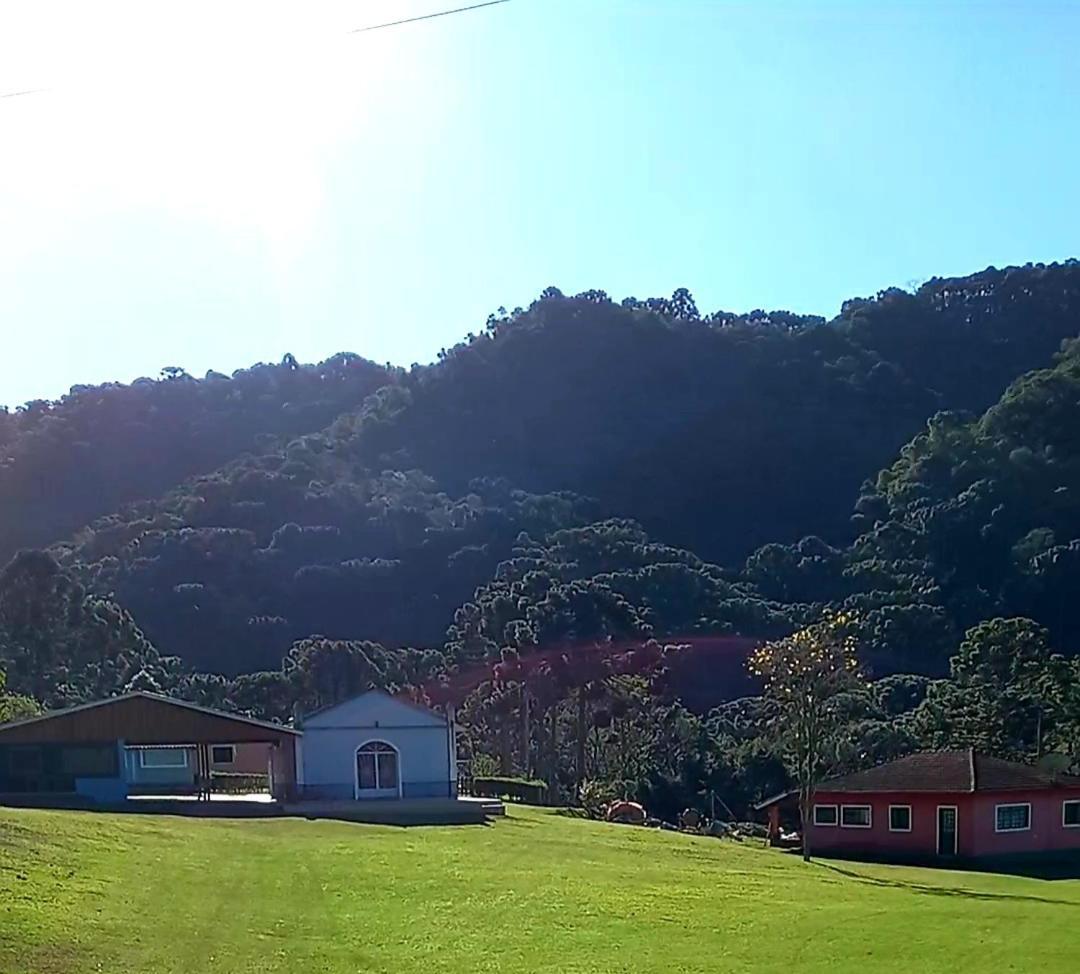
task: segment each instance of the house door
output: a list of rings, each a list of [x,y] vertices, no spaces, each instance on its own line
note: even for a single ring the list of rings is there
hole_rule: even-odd
[[[953,806],[939,806],[937,810],[937,855],[951,857],[957,855],[957,808]]]
[[[380,741],[370,741],[358,748],[356,754],[356,798],[361,799],[386,798],[399,798],[401,793],[400,784],[399,754],[391,744]]]

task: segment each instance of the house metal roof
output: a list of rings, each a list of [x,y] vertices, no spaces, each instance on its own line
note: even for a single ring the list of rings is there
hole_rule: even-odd
[[[54,711],[38,716],[0,725],[0,742],[125,739],[131,743],[186,744],[209,742],[277,741],[283,736],[299,736],[302,732],[293,728],[209,708],[145,691],[138,691],[114,697]]]
[[[426,715],[434,717],[441,721],[446,722],[446,715],[416,702],[402,695],[394,695],[380,688],[374,687],[353,696],[302,715],[299,719],[300,726],[318,716],[322,716],[352,702],[371,695],[379,695]]]
[[[823,780],[815,789],[820,792],[878,793],[960,793],[1045,790],[1061,787],[1080,787],[1080,776],[1065,775],[1029,765],[981,754],[973,749],[916,753],[870,769]],[[794,792],[789,791],[768,798],[756,807],[761,810],[788,797]]]
[[[967,792],[1014,790],[1044,790],[1068,784],[1080,786],[1080,777],[1057,774],[1033,766],[984,755],[972,749],[917,753],[867,770],[824,780],[817,788],[822,791],[878,792],[896,791],[936,793],[941,792]]]

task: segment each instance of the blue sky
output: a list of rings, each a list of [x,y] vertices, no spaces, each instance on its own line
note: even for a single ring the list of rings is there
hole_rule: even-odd
[[[845,298],[935,276],[1078,254],[1080,127],[1074,104],[1080,87],[1080,3],[723,2],[719,0],[514,0],[496,7],[382,31],[351,35],[354,27],[457,5],[451,0],[329,0],[321,5],[190,2],[183,11],[131,1],[88,4],[43,2],[0,14],[0,92],[42,87],[47,91],[0,101],[0,311],[6,355],[0,356],[0,404],[61,395],[72,383],[127,380],[176,364],[198,374],[294,355],[309,362],[342,350],[400,364],[429,361],[502,305],[526,304],[548,285],[646,297],[689,286],[703,310],[780,308],[832,316]]]

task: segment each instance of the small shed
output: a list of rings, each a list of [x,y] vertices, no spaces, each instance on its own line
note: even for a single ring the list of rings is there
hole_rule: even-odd
[[[456,744],[452,709],[442,714],[375,689],[305,717],[302,722],[303,736],[295,741],[298,795],[309,800],[349,800],[443,798],[457,798]]]
[[[293,741],[300,733],[291,728],[207,708],[155,694],[141,691],[57,711],[0,726],[0,794],[73,794],[88,800],[107,803],[123,801],[128,795],[155,784],[182,786],[190,782],[208,789],[216,751],[226,745],[260,745],[268,749],[271,792],[276,796],[291,795],[295,781],[295,756]]]

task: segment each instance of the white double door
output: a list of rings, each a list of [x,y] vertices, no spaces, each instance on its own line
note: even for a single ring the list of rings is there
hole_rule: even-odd
[[[393,746],[381,741],[373,741],[363,745],[356,751],[356,799],[400,798],[401,791],[399,754]]]

